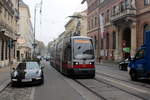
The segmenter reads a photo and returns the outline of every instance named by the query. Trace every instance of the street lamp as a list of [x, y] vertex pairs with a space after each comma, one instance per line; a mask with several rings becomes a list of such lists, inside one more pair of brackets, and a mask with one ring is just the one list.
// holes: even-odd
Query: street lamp
[[42, 11], [42, 0], [41, 1], [41, 2], [36, 4], [34, 8], [34, 39], [33, 43], [34, 41], [33, 46], [33, 57], [35, 57], [35, 47], [38, 45], [35, 43], [35, 39], [36, 29], [36, 17], [37, 7], [40, 6], [40, 14]]
[[33, 30], [34, 34], [34, 39], [33, 43], [34, 41], [33, 46], [33, 59], [35, 56], [35, 47], [36, 43], [35, 45], [35, 39], [36, 27], [36, 12], [38, 4], [36, 4], [34, 8], [34, 32]]

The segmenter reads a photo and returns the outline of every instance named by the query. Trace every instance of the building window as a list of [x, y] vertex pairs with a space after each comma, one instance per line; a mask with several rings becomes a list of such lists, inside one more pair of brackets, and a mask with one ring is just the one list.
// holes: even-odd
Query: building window
[[4, 40], [2, 40], [2, 44], [1, 51], [1, 59], [3, 62], [4, 58]]
[[97, 40], [95, 35], [94, 39], [95, 43], [95, 50], [97, 46]]
[[106, 36], [106, 49], [109, 49], [109, 33], [107, 33]]
[[91, 22], [92, 20], [92, 29], [94, 26], [94, 20], [92, 18]]
[[113, 43], [112, 41], [113, 45], [113, 49], [116, 49], [116, 34], [117, 33], [113, 32]]
[[147, 24], [145, 24], [143, 28], [143, 45], [146, 38], [144, 37], [146, 37], [145, 34], [146, 31], [150, 30], [150, 26]]
[[97, 27], [97, 21], [98, 23], [97, 18], [97, 17], [95, 17], [95, 27]]
[[89, 28], [91, 31], [92, 24], [92, 20], [90, 20]]
[[16, 58], [16, 47], [14, 43], [13, 47], [14, 45], [14, 58]]
[[107, 10], [106, 17], [106, 23], [109, 23], [110, 17], [110, 12], [111, 11]]
[[144, 0], [144, 5], [149, 5], [150, 4], [150, 0]]
[[7, 61], [8, 56], [7, 58], [8, 48], [8, 42], [6, 40], [5, 52], [5, 58]]
[[88, 21], [88, 30], [90, 30], [90, 21]]
[[114, 6], [113, 9], [113, 15], [115, 15], [116, 11], [115, 13], [116, 6]]
[[104, 47], [103, 42], [103, 38], [101, 38], [101, 49], [105, 48]]

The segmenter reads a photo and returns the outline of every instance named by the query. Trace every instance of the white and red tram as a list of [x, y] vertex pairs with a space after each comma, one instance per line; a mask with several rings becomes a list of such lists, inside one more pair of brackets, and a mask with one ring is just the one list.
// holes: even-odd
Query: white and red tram
[[51, 49], [51, 54], [52, 56], [50, 62], [51, 60], [51, 65], [59, 71], [64, 74], [74, 76], [90, 76], [88, 77], [94, 78], [95, 76], [95, 58], [94, 42], [92, 38], [80, 36], [72, 36], [74, 37], [69, 37], [61, 39], [54, 43]]

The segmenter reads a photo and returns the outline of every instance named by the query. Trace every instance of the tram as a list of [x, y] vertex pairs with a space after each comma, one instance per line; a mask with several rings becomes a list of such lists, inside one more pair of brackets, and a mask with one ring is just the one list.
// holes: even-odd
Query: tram
[[51, 58], [50, 62], [53, 67], [62, 73], [68, 76], [88, 76], [92, 78], [96, 77], [95, 76], [95, 57], [94, 42], [92, 38], [81, 36], [74, 36], [72, 37], [62, 38], [58, 40], [57, 40], [52, 44], [51, 51]]

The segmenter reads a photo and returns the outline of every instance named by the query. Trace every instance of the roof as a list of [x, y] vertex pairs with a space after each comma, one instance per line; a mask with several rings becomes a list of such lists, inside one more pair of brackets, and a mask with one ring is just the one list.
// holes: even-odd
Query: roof
[[26, 6], [28, 5], [24, 3], [23, 0], [19, 0], [19, 5], [22, 6]]
[[82, 4], [87, 0], [84, 0], [80, 3]]
[[22, 1], [24, 0], [19, 0], [19, 7], [22, 7], [27, 9], [29, 17], [31, 17], [30, 13], [29, 6]]

